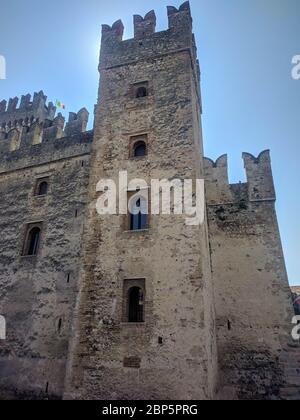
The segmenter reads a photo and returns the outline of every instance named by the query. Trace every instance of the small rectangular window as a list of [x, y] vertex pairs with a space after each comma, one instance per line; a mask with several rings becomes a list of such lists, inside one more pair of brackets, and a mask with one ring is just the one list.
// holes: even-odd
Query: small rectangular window
[[132, 136], [130, 139], [130, 150], [129, 154], [130, 158], [142, 158], [147, 156], [148, 154], [148, 138], [147, 134], [143, 134], [143, 135], [136, 136]]
[[137, 83], [133, 85], [133, 90], [134, 98], [138, 99], [145, 98], [149, 96], [149, 83], [146, 81], [144, 82]]

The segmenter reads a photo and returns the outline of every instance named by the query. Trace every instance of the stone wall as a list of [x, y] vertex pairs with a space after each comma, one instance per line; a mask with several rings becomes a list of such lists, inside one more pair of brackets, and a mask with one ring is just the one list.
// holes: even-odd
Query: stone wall
[[[62, 398], [71, 322], [78, 286], [77, 282], [80, 265], [81, 243], [88, 182], [92, 132], [85, 133], [77, 130], [65, 138], [64, 125], [55, 123], [62, 118], [55, 121], [41, 121], [40, 143], [34, 144], [34, 133], [38, 123], [32, 122], [21, 123], [18, 132], [20, 136], [17, 148], [13, 152], [10, 146], [11, 138], [5, 135], [6, 128], [0, 135], [0, 194], [2, 198], [0, 202], [0, 313], [5, 316], [7, 323], [7, 340], [1, 342], [0, 353], [0, 399], [15, 398]], [[23, 256], [23, 250], [28, 224], [38, 223], [43, 227], [38, 256]], [[41, 178], [47, 178], [49, 187], [47, 196], [35, 196], [37, 182]], [[61, 130], [57, 137], [57, 127]]]
[[269, 152], [265, 151], [257, 159], [248, 154], [243, 154], [247, 176], [247, 184], [229, 185], [228, 180], [227, 156], [223, 156], [215, 163], [205, 158], [205, 165], [208, 207], [209, 231], [215, 298], [218, 350], [220, 365], [220, 398], [257, 399], [265, 399], [280, 398], [280, 392], [285, 382], [285, 372], [279, 360], [290, 337], [292, 313], [291, 295], [288, 283], [275, 209], [275, 197]]

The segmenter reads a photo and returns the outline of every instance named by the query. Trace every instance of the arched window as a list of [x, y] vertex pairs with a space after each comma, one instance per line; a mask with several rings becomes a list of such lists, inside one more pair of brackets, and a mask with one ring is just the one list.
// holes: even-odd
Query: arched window
[[144, 230], [148, 228], [148, 211], [147, 200], [142, 197], [137, 199], [136, 198], [136, 202], [132, 203], [130, 218], [130, 230], [135, 231], [140, 230]]
[[146, 87], [144, 86], [140, 86], [142, 87], [137, 88], [136, 94], [136, 98], [143, 98], [148, 96], [148, 91]]
[[42, 177], [44, 178], [37, 179], [35, 187], [34, 194], [36, 196], [43, 196], [47, 195], [49, 191], [50, 179], [49, 177]]
[[48, 191], [48, 183], [45, 181], [44, 181], [39, 184], [38, 189], [37, 195], [40, 196], [47, 195]]
[[133, 323], [143, 323], [144, 321], [144, 294], [142, 289], [138, 287], [132, 287], [128, 292], [128, 322]]
[[27, 242], [27, 250], [26, 255], [30, 256], [34, 256], [37, 255], [39, 246], [41, 231], [42, 230], [38, 227], [33, 227], [29, 232]]
[[145, 142], [143, 141], [138, 141], [134, 146], [133, 153], [134, 157], [142, 157], [147, 155], [147, 147]]

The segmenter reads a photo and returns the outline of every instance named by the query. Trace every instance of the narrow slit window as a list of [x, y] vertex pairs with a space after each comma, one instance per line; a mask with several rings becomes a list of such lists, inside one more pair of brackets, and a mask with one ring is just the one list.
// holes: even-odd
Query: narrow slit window
[[58, 333], [60, 333], [62, 328], [62, 319], [60, 318], [58, 322]]

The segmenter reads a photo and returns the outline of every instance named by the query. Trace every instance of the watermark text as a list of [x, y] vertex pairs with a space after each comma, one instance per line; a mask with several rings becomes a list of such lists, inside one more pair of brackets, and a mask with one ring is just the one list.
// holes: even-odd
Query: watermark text
[[4, 317], [0, 315], [0, 340], [5, 340], [6, 338], [6, 321]]
[[110, 179], [103, 179], [98, 182], [96, 190], [100, 195], [96, 203], [96, 208], [99, 215], [128, 215], [126, 214], [136, 215], [140, 213], [144, 215], [152, 214], [153, 215], [184, 215], [186, 226], [198, 226], [204, 224], [205, 214], [205, 191], [203, 179], [174, 179], [170, 180], [164, 179], [160, 180], [156, 179], [151, 179], [150, 186], [144, 179], [134, 179], [128, 182], [128, 175], [126, 170], [119, 172], [118, 187], [114, 180]]
[[292, 78], [295, 80], [300, 80], [300, 55], [295, 55], [292, 59], [292, 64], [293, 66], [292, 71]]
[[0, 80], [5, 80], [6, 78], [6, 61], [4, 56], [0, 55]]
[[300, 315], [293, 317], [292, 322], [293, 326], [294, 324], [295, 326], [292, 331], [292, 336], [293, 340], [298, 341], [300, 340]]

